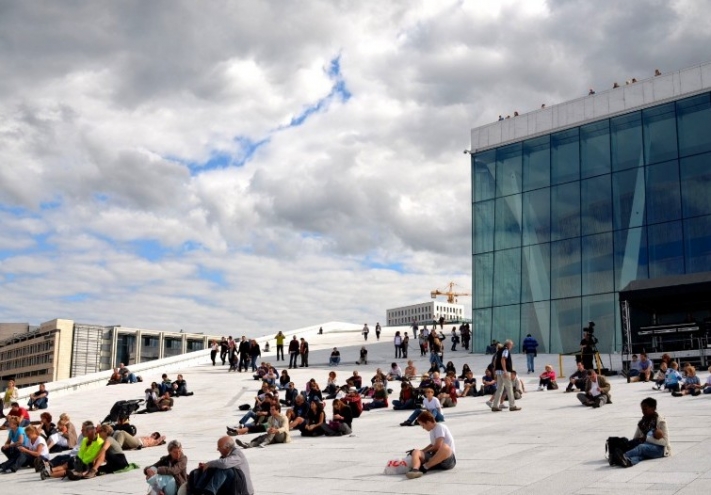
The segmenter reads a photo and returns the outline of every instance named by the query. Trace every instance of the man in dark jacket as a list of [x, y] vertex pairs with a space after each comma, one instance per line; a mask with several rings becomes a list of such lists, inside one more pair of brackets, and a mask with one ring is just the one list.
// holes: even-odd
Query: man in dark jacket
[[242, 336], [241, 341], [238, 348], [239, 356], [239, 362], [238, 366], [239, 372], [242, 372], [242, 368], [244, 367], [244, 371], [248, 371], [248, 362], [250, 350], [250, 343], [245, 336]]
[[295, 334], [289, 344], [289, 349], [290, 358], [289, 369], [296, 368], [297, 366], [297, 358], [299, 354], [299, 342]]

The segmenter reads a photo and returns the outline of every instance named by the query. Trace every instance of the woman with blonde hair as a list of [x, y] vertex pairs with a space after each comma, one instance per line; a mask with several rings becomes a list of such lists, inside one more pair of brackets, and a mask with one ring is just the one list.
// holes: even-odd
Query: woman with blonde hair
[[539, 377], [539, 384], [538, 391], [549, 390], [554, 390], [559, 388], [556, 381], [556, 374], [551, 365], [548, 363], [545, 367], [544, 371]]

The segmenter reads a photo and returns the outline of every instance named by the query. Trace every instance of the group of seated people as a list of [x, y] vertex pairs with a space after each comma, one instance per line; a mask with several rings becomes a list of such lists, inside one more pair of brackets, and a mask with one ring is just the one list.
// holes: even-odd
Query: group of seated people
[[142, 381], [141, 377], [131, 372], [124, 364], [125, 363], [120, 363], [119, 367], [114, 368], [113, 372], [109, 379], [107, 385], [124, 384], [130, 384]]
[[162, 374], [162, 380], [160, 383], [152, 382], [150, 388], [145, 389], [145, 397], [146, 407], [144, 412], [149, 413], [167, 411], [171, 410], [174, 404], [173, 397], [188, 396], [192, 396], [194, 392], [188, 391], [187, 383], [182, 374], [178, 374], [175, 381], [170, 380], [167, 374]]

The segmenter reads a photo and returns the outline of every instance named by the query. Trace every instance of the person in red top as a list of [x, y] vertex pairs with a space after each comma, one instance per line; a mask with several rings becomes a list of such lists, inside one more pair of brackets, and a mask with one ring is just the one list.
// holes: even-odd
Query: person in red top
[[556, 381], [556, 374], [551, 365], [546, 365], [543, 373], [539, 377], [539, 385], [538, 390], [540, 391], [548, 389], [549, 390], [554, 390], [558, 388]]
[[30, 416], [28, 410], [22, 407], [16, 402], [12, 402], [10, 411], [7, 414], [7, 416], [15, 416], [20, 418], [20, 427], [25, 427], [30, 425]]
[[451, 377], [447, 376], [444, 380], [444, 383], [441, 389], [441, 393], [439, 394], [438, 398], [443, 408], [450, 407], [455, 407], [457, 404], [458, 391]]

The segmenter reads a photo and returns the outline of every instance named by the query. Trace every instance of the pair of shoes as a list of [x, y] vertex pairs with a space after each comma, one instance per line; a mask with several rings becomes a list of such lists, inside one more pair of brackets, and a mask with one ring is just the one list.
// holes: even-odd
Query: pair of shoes
[[491, 410], [493, 412], [500, 412], [503, 410], [497, 407], [492, 407]]
[[519, 411], [523, 408], [516, 406], [512, 406], [514, 407], [509, 407], [509, 411]]
[[421, 477], [425, 474], [422, 470], [418, 469], [413, 469], [406, 473], [406, 477], [409, 479], [416, 479]]

